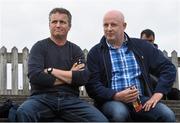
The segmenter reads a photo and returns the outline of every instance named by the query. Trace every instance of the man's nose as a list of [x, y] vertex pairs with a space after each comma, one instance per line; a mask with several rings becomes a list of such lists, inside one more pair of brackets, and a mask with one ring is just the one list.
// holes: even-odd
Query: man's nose
[[58, 21], [56, 24], [57, 27], [60, 27], [61, 23]]
[[109, 24], [107, 28], [109, 30], [113, 29], [111, 28], [113, 27]]

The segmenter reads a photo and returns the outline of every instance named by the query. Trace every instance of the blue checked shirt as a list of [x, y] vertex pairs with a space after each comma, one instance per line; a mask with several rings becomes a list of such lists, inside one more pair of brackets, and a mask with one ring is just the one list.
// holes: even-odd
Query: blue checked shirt
[[109, 47], [110, 56], [112, 64], [112, 82], [111, 86], [113, 90], [120, 91], [121, 91], [133, 85], [135, 85], [138, 90], [139, 90], [139, 94], [142, 95], [141, 87], [140, 86], [140, 82], [138, 77], [141, 73], [141, 71], [139, 65], [138, 65], [133, 52], [132, 51], [128, 51], [127, 42], [123, 42], [122, 46], [120, 48], [116, 48], [112, 47], [107, 41], [107, 43]]

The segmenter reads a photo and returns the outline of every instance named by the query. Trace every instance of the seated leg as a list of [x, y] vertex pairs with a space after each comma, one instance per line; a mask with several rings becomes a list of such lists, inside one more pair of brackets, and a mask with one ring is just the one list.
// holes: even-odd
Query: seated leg
[[116, 101], [111, 101], [107, 102], [104, 104], [103, 105], [101, 108], [101, 110], [110, 121], [115, 122], [120, 122], [131, 121], [129, 110], [128, 108], [124, 103]]

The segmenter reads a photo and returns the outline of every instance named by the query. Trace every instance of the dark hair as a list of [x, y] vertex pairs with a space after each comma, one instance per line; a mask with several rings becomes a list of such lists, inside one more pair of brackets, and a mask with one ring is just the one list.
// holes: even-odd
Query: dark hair
[[155, 35], [153, 31], [149, 29], [146, 29], [142, 31], [141, 34], [141, 38], [144, 33], [147, 37], [149, 37], [152, 35], [155, 39]]
[[72, 17], [71, 13], [66, 9], [64, 8], [55, 8], [51, 10], [49, 14], [49, 22], [50, 20], [50, 16], [53, 14], [57, 13], [66, 14], [68, 17], [69, 26], [71, 27], [71, 23]]

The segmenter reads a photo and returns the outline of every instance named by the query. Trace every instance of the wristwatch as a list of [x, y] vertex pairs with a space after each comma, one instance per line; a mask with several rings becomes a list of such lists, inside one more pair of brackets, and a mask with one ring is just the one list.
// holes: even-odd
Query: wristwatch
[[47, 68], [47, 73], [50, 74], [52, 73], [53, 69], [54, 68]]

